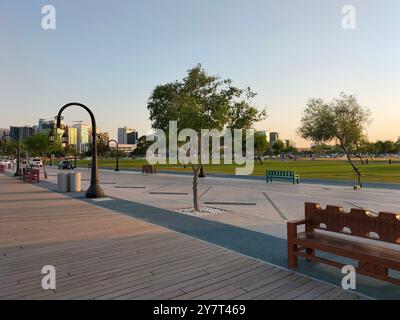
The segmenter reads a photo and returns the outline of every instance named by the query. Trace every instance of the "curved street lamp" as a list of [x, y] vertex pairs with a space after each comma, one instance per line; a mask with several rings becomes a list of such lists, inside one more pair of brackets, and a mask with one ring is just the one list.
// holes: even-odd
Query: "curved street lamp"
[[17, 168], [15, 173], [14, 176], [19, 177], [21, 175], [20, 164], [20, 143], [19, 139], [15, 136], [11, 134], [5, 134], [7, 135], [3, 135], [0, 139], [0, 142], [2, 139], [6, 139], [4, 138], [9, 137], [13, 139], [17, 142]]
[[119, 166], [119, 143], [115, 140], [113, 139], [108, 141], [108, 146], [109, 148], [110, 142], [115, 142], [116, 144], [117, 151], [116, 152], [116, 166], [115, 171], [120, 171]]
[[[73, 102], [65, 105], [60, 109], [58, 115], [56, 116], [57, 124], [57, 128], [59, 129], [61, 128], [62, 112], [67, 108], [71, 106], [77, 106], [82, 108], [86, 110], [89, 114], [91, 119], [92, 129], [92, 156], [91, 175], [90, 186], [86, 192], [86, 198], [100, 198], [104, 197], [104, 192], [101, 187], [99, 183], [99, 176], [97, 158], [97, 142], [96, 125], [96, 121], [94, 115], [90, 109], [84, 105], [80, 103]], [[49, 139], [54, 141], [54, 136], [49, 136]]]

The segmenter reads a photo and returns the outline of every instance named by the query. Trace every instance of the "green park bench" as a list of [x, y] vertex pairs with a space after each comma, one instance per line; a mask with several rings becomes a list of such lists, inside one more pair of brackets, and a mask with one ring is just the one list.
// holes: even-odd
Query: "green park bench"
[[271, 170], [267, 170], [266, 173], [266, 182], [272, 182], [274, 178], [275, 179], [291, 180], [293, 183], [294, 184], [299, 184], [299, 175], [297, 174], [293, 171], [289, 171]]

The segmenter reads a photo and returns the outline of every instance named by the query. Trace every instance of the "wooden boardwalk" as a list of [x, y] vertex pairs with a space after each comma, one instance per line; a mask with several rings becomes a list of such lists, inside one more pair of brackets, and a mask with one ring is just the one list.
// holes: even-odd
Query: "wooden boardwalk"
[[[213, 245], [103, 208], [44, 189], [35, 185], [25, 184], [13, 178], [0, 175], [0, 299], [361, 299], [356, 294], [326, 284]], [[41, 270], [44, 265], [53, 265], [56, 269], [56, 290], [43, 290], [41, 286], [42, 277]]]

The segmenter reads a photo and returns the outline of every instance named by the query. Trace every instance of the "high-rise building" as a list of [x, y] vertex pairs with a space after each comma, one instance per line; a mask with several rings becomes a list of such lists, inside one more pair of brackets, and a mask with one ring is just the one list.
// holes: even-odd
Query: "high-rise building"
[[73, 145], [77, 146], [78, 144], [78, 129], [75, 127], [67, 127], [68, 129], [68, 143], [69, 145]]
[[22, 141], [26, 138], [35, 134], [35, 131], [33, 127], [29, 126], [18, 127], [14, 126], [10, 126], [10, 134], [16, 137], [17, 138], [21, 141]]
[[279, 133], [277, 132], [269, 132], [269, 141], [271, 145], [272, 146], [275, 142], [279, 140]]
[[134, 131], [128, 133], [127, 136], [127, 144], [133, 144], [133, 145], [137, 144], [138, 138], [138, 132], [134, 130]]
[[56, 123], [55, 124], [55, 120], [51, 120], [39, 119], [37, 128], [37, 132], [40, 133], [49, 133], [51, 129], [55, 127]]
[[133, 144], [135, 144], [137, 140], [138, 139], [138, 135], [136, 131], [136, 130], [125, 127], [121, 128], [118, 128], [118, 143], [121, 144], [131, 144], [129, 141], [128, 143], [128, 135], [130, 135], [130, 141], [135, 141], [135, 143], [132, 143]]
[[91, 127], [86, 124], [80, 123], [73, 126], [73, 127], [77, 129], [77, 144], [79, 152], [85, 152], [89, 150], [89, 146], [90, 140], [89, 141]]

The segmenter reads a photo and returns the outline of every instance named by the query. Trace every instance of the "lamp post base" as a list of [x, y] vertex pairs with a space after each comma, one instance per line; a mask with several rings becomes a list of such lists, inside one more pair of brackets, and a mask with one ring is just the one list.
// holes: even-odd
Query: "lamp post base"
[[101, 198], [105, 196], [104, 192], [98, 183], [94, 184], [92, 183], [89, 188], [86, 192], [86, 194], [85, 194], [87, 198]]

